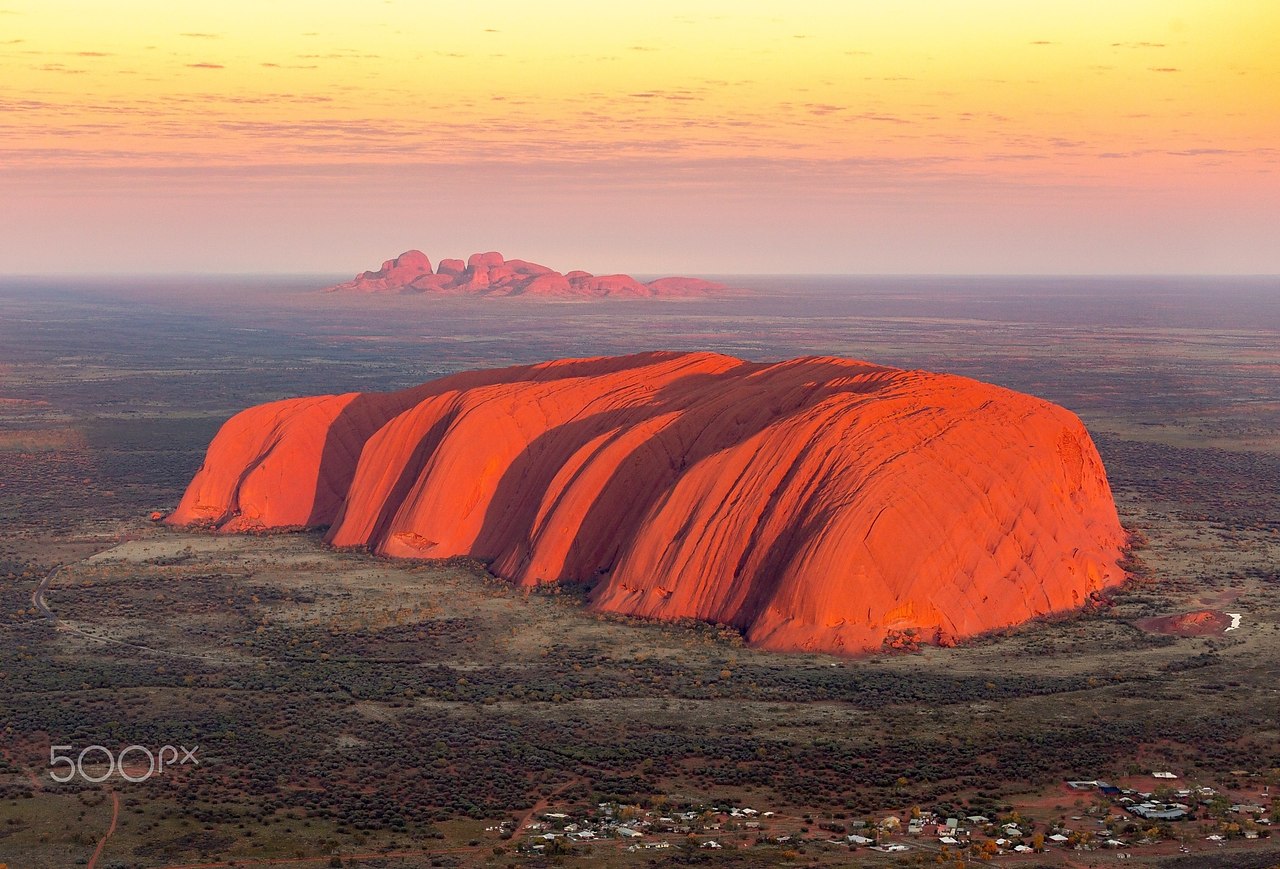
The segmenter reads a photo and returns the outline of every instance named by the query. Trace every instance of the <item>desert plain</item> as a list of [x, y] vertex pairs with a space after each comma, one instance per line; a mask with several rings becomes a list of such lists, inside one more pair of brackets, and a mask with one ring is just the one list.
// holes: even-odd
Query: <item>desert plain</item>
[[[1269, 867], [1280, 861], [1268, 821], [1280, 768], [1280, 291], [1274, 278], [741, 278], [748, 298], [594, 302], [317, 294], [325, 277], [104, 281], [4, 280], [0, 298], [0, 859], [11, 867], [386, 866], [909, 865], [990, 861], [1020, 866], [1143, 865]], [[587, 611], [574, 588], [526, 590], [496, 579], [477, 561], [399, 561], [324, 546], [320, 533], [226, 536], [164, 528], [150, 517], [173, 510], [221, 423], [248, 405], [296, 395], [400, 389], [459, 370], [657, 349], [711, 350], [761, 362], [814, 353], [965, 375], [1049, 399], [1080, 415], [1098, 445], [1131, 546], [1124, 564], [1130, 578], [1092, 606], [941, 648], [923, 644], [849, 657], [751, 649], [734, 629], [696, 622], [654, 622]], [[50, 775], [53, 746], [198, 746], [199, 761], [133, 783], [119, 776], [60, 784]], [[1098, 781], [1176, 801], [1176, 789], [1195, 789], [1193, 819], [1146, 824], [1113, 796], [1066, 781]], [[907, 829], [914, 816], [965, 819], [954, 845]], [[1009, 823], [1040, 846], [984, 855]]]

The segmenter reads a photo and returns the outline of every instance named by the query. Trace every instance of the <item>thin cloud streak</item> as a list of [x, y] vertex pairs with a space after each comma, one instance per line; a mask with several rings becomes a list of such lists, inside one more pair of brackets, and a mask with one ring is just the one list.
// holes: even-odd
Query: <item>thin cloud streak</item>
[[[460, 210], [482, 231], [518, 230], [513, 195], [549, 227], [603, 210], [615, 217], [613, 232], [627, 236], [632, 222], [659, 214], [676, 210], [705, 224], [683, 228], [713, 246], [721, 225], [753, 232], [788, 219], [789, 243], [804, 247], [803, 229], [839, 249], [880, 232], [867, 209], [883, 207], [903, 238], [959, 237], [940, 216], [971, 222], [989, 216], [1015, 235], [1025, 230], [1035, 250], [1065, 253], [1065, 239], [1094, 235], [1086, 204], [1125, 227], [1148, 225], [1182, 202], [1256, 239], [1280, 224], [1262, 193], [1280, 198], [1274, 94], [1280, 91], [1280, 63], [1266, 35], [1280, 31], [1280, 9], [1268, 0], [1238, 0], [1229, 13], [1212, 0], [1180, 0], [1181, 30], [1128, 8], [1081, 16], [1067, 0], [1046, 0], [1005, 16], [997, 3], [934, 4], [931, 16], [910, 22], [889, 7], [799, 0], [770, 20], [727, 3], [719, 15], [690, 14], [682, 7], [607, 7], [561, 21], [509, 0], [503, 14], [435, 15], [423, 4], [367, 4], [335, 0], [319, 16], [299, 0], [264, 6], [231, 1], [215, 15], [180, 4], [148, 18], [136, 0], [76, 31], [50, 0], [5, 23], [0, 59], [6, 86], [0, 98], [0, 186], [16, 201], [44, 203], [49, 223], [93, 234], [75, 210], [78, 204], [117, 224], [143, 201], [176, 216], [198, 201], [207, 207], [206, 231], [236, 233], [249, 215], [271, 207], [268, 194], [313, 203], [316, 228], [349, 229], [346, 210], [379, 220], [365, 193], [423, 223]], [[28, 256], [22, 243], [0, 263]], [[481, 222], [479, 200], [488, 203], [490, 224]], [[40, 241], [18, 224], [14, 238]], [[1166, 243], [1152, 230], [1146, 250]]]

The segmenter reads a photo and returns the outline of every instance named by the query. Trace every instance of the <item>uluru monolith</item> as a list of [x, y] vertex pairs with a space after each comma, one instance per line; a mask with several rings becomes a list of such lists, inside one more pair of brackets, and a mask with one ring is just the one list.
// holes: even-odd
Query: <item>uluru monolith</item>
[[379, 270], [362, 272], [349, 281], [328, 288], [326, 292], [391, 293], [498, 297], [519, 296], [573, 299], [635, 298], [689, 298], [721, 295], [728, 289], [724, 284], [692, 277], [664, 277], [645, 283], [623, 274], [596, 275], [577, 269], [563, 274], [548, 267], [519, 259], [506, 259], [498, 252], [475, 253], [465, 260], [442, 259], [433, 273], [429, 258], [419, 250], [410, 250], [391, 260], [385, 261]]
[[453, 375], [400, 392], [291, 399], [250, 408], [225, 423], [169, 523], [229, 531], [326, 527], [328, 542], [396, 557], [439, 558], [464, 555], [487, 561], [492, 572], [517, 584], [587, 583], [591, 609], [661, 619], [689, 618], [735, 626], [755, 645], [771, 649], [857, 653], [898, 641], [947, 642], [1083, 605], [1091, 593], [1124, 579], [1118, 560], [1125, 542], [1101, 459], [1078, 417], [1047, 401], [962, 377], [821, 356], [762, 364], [711, 353], [652, 352], [632, 356], [566, 360]]

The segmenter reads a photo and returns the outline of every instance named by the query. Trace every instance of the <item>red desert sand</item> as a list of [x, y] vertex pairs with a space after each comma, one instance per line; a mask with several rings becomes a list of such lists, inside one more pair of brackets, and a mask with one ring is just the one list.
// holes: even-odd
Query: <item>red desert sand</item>
[[544, 266], [518, 259], [506, 260], [499, 252], [475, 253], [465, 262], [455, 259], [442, 259], [434, 272], [428, 257], [420, 251], [411, 250], [392, 260], [385, 261], [379, 271], [367, 271], [344, 283], [329, 288], [327, 292], [397, 293], [423, 293], [435, 295], [478, 295], [495, 297], [514, 296], [576, 298], [609, 298], [702, 297], [720, 294], [727, 289], [725, 285], [696, 278], [668, 277], [642, 283], [626, 275], [593, 275], [584, 271], [573, 271], [563, 274]]
[[457, 374], [396, 393], [323, 396], [273, 402], [245, 410], [224, 424], [176, 511], [165, 521], [231, 532], [328, 526], [328, 542], [410, 559], [469, 556], [487, 561], [494, 573], [518, 584], [589, 582], [591, 609], [661, 619], [691, 618], [736, 626], [753, 645], [776, 650], [867, 651], [910, 637], [943, 643], [1083, 605], [1091, 593], [1124, 579], [1117, 562], [1125, 540], [1099, 454], [1078, 417], [1053, 403], [965, 378], [835, 358], [805, 358], [767, 365], [710, 353], [655, 352], [622, 357], [582, 359]]
[[1153, 617], [1140, 620], [1135, 623], [1139, 628], [1148, 632], [1184, 636], [1204, 636], [1222, 634], [1231, 626], [1232, 618], [1226, 613], [1206, 610], [1169, 616]]

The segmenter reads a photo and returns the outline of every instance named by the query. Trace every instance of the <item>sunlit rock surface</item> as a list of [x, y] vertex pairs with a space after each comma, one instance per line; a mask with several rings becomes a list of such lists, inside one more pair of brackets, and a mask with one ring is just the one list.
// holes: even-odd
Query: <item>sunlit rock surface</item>
[[722, 284], [697, 278], [667, 277], [643, 283], [625, 275], [596, 276], [580, 270], [562, 274], [548, 267], [518, 259], [507, 260], [497, 252], [475, 253], [465, 262], [455, 259], [442, 259], [433, 273], [429, 258], [420, 251], [412, 250], [384, 263], [378, 271], [367, 271], [344, 283], [328, 288], [328, 292], [399, 293], [421, 293], [443, 295], [519, 296], [563, 298], [612, 298], [701, 297], [721, 294], [728, 288]]
[[803, 358], [775, 364], [752, 363], [717, 354], [660, 352], [462, 373], [397, 393], [326, 396], [279, 401], [245, 410], [223, 425], [170, 523], [231, 531], [327, 526], [329, 542], [398, 557], [472, 556], [489, 562], [493, 572], [518, 584], [589, 582], [592, 609], [663, 619], [693, 618], [736, 626], [758, 647], [854, 653], [909, 639], [943, 643], [1085, 604], [1091, 592], [1123, 580], [1117, 562], [1125, 541], [1099, 454], [1078, 417], [1047, 401], [969, 379], [835, 358]]

